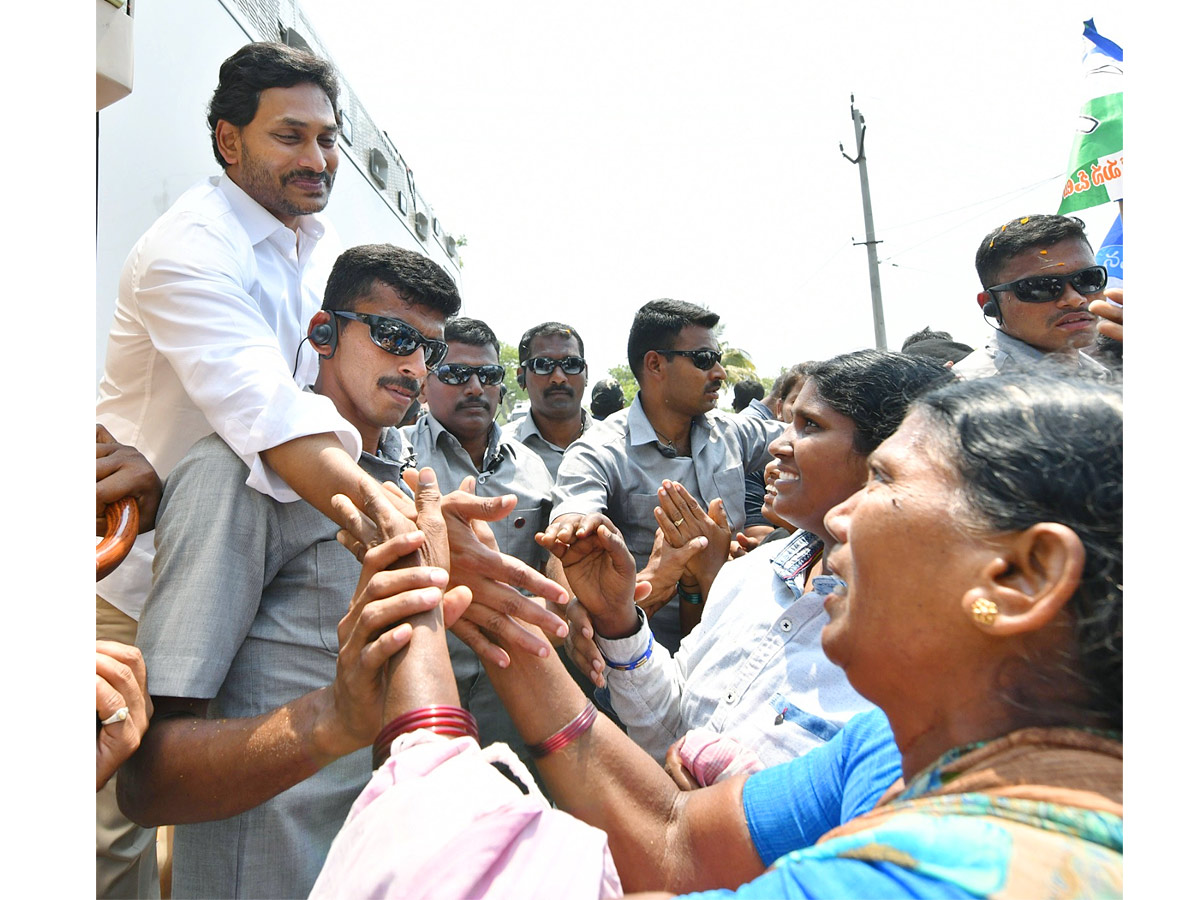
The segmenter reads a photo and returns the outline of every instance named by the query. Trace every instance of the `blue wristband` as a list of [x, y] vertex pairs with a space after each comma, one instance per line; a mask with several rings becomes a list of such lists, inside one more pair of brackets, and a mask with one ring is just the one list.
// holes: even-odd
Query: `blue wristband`
[[[626, 671], [635, 669], [645, 664], [651, 658], [654, 645], [654, 635], [652, 630], [650, 630], [650, 636], [648, 644], [644, 652], [634, 660], [628, 663], [618, 663], [611, 660], [601, 651], [601, 655], [607, 666], [613, 669]], [[643, 621], [645, 621], [645, 615], [639, 606], [637, 610], [639, 621], [639, 629]]]

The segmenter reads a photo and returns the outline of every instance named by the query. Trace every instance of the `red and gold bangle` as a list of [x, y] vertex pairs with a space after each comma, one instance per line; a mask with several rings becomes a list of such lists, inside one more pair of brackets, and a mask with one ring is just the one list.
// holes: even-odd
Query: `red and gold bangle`
[[472, 737], [478, 744], [479, 736], [477, 724], [473, 716], [467, 710], [453, 706], [430, 706], [412, 710], [399, 716], [384, 726], [374, 741], [373, 750], [373, 767], [378, 768], [389, 756], [391, 743], [400, 735], [425, 728], [448, 737]]
[[543, 741], [535, 745], [526, 745], [534, 759], [543, 758], [565, 747], [587, 731], [595, 721], [598, 711], [592, 702], [588, 701], [582, 711], [570, 722], [560, 730]]

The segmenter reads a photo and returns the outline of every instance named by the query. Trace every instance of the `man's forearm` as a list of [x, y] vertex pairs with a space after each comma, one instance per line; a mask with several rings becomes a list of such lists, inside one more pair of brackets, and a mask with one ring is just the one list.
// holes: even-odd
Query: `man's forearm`
[[333, 494], [342, 493], [358, 502], [362, 494], [362, 481], [371, 478], [345, 450], [342, 444], [332, 432], [296, 438], [261, 452], [262, 458], [296, 493], [327, 516], [336, 521], [331, 501]]
[[156, 698], [156, 715], [139, 748], [118, 774], [119, 807], [130, 819], [145, 826], [219, 820], [252, 809], [307, 778], [331, 762], [358, 748], [356, 740], [330, 725], [331, 688], [321, 688], [266, 714], [252, 718], [208, 719], [203, 717], [204, 702]]

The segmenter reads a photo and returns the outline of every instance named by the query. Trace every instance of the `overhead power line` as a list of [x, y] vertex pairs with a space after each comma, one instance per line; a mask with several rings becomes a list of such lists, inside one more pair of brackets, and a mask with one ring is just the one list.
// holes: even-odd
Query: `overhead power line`
[[970, 203], [965, 205], [918, 219], [896, 225], [890, 225], [880, 230], [895, 231], [900, 229], [932, 220], [983, 204], [1024, 194], [1052, 181], [1060, 180], [1066, 176], [1065, 171], [1029, 185], [1011, 190], [999, 195]]
[[[929, 242], [965, 226], [971, 222], [999, 208], [1013, 198], [1030, 192], [1038, 187], [1063, 176], [1054, 176], [1029, 186], [1016, 194], [999, 196], [1000, 202], [962, 220], [948, 228], [927, 237], [887, 257], [882, 261], [891, 261]], [[979, 201], [980, 204], [989, 201]], [[980, 205], [976, 203], [969, 206]]]

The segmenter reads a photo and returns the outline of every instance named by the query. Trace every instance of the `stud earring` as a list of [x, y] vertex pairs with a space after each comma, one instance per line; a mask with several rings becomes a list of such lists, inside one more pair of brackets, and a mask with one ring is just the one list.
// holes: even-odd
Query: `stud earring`
[[995, 620], [998, 613], [998, 608], [994, 601], [986, 598], [978, 598], [973, 603], [971, 608], [972, 616], [978, 624], [985, 625], [991, 625]]

